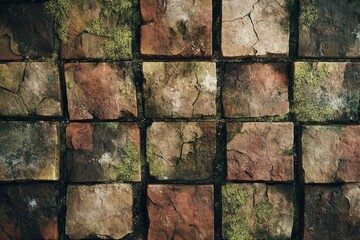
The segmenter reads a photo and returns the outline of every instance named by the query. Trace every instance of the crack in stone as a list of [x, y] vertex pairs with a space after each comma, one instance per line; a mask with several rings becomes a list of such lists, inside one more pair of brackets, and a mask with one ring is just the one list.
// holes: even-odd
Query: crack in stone
[[257, 2], [253, 4], [252, 9], [252, 11], [248, 13], [248, 16], [250, 21], [252, 25], [253, 30], [256, 36], [257, 40], [251, 47], [253, 49], [254, 53], [254, 55], [256, 55], [258, 51], [255, 47], [255, 46], [259, 41], [260, 43], [260, 41], [257, 31], [256, 31], [254, 23], [251, 17], [251, 13], [254, 11], [255, 7], [255, 5], [259, 3], [262, 0], [258, 0]]
[[195, 88], [198, 92], [196, 97], [193, 103], [192, 104], [192, 116], [194, 116], [194, 111], [195, 105], [199, 98], [201, 93], [200, 88], [201, 90], [201, 85], [199, 83], [198, 73], [199, 65], [196, 65], [196, 69], [195, 73], [196, 83]]

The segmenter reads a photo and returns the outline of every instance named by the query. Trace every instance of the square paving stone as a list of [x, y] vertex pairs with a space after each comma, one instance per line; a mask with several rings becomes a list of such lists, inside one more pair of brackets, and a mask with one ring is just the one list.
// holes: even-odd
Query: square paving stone
[[331, 126], [306, 126], [303, 128], [302, 139], [302, 159], [305, 176], [305, 182], [314, 183], [348, 182], [360, 182], [360, 125], [333, 125]]
[[293, 204], [292, 195], [293, 197], [292, 185], [285, 185], [281, 184], [273, 185], [260, 184], [229, 184], [222, 186], [222, 214], [223, 237], [228, 240], [243, 239], [249, 240], [262, 239], [290, 239], [292, 231], [293, 221]]
[[137, 110], [136, 91], [130, 62], [122, 62], [118, 63], [73, 63], [65, 64], [65, 73], [70, 119], [115, 119], [127, 117], [133, 117], [137, 116]]
[[290, 1], [284, 0], [223, 0], [222, 3], [222, 22], [221, 43], [222, 55], [225, 57], [246, 57], [250, 56], [269, 57], [278, 57], [288, 55], [289, 49], [289, 5]]
[[56, 0], [51, 0], [46, 3], [48, 11], [54, 15], [57, 23], [57, 32], [61, 41], [61, 57], [66, 59], [77, 58], [106, 59], [130, 59], [132, 55], [131, 41], [132, 41], [131, 25], [132, 11], [132, 0], [126, 0], [117, 1], [91, 0], [82, 1], [72, 0], [60, 1]]
[[225, 117], [231, 118], [242, 117], [254, 117], [277, 116], [284, 116], [289, 112], [288, 89], [288, 65], [284, 63], [277, 63], [261, 64], [257, 63], [253, 64], [227, 63], [225, 66], [225, 77], [223, 82], [222, 97]]
[[42, 121], [34, 123], [22, 122], [0, 122], [0, 181], [25, 180], [59, 180], [60, 145], [59, 123], [55, 122], [40, 122]]
[[216, 156], [216, 126], [215, 122], [155, 122], [147, 129], [147, 158], [150, 170], [150, 175], [160, 180], [193, 180], [206, 179], [212, 176], [212, 168], [213, 162]]
[[46, 57], [51, 57], [54, 50], [54, 28], [53, 30], [54, 22], [53, 17], [46, 10], [43, 3], [18, 3], [6, 4], [0, 4], [0, 60], [18, 60], [27, 57], [31, 58]]
[[12, 63], [8, 63], [0, 64], [0, 115], [5, 116], [26, 116], [30, 115], [53, 116], [62, 116], [59, 74], [58, 68], [54, 64], [43, 62], [31, 62], [27, 63], [21, 62], [14, 62]]
[[331, 239], [354, 240], [360, 239], [360, 184], [346, 184], [342, 186], [328, 186], [324, 185], [320, 186], [305, 186], [305, 219], [304, 240], [321, 239]]
[[214, 239], [214, 204], [213, 195], [214, 193], [213, 186], [209, 185], [190, 185], [186, 186], [182, 185], [149, 185], [147, 190], [148, 196], [148, 211], [150, 223], [148, 233], [148, 240], [160, 240], [183, 239], [188, 239], [209, 240]]
[[66, 226], [66, 233], [70, 239], [81, 239], [85, 238], [90, 239], [119, 239], [131, 233], [133, 228], [132, 222], [133, 195], [133, 191], [130, 184], [100, 184], [102, 185], [80, 186], [69, 186], [67, 190], [67, 197]]
[[69, 123], [66, 130], [67, 158], [68, 176], [70, 181], [81, 182], [110, 181], [140, 181], [140, 132], [138, 126], [132, 123], [121, 123], [107, 122], [105, 123]]
[[59, 239], [58, 228], [58, 224], [55, 186], [52, 184], [31, 184], [4, 185], [0, 185], [0, 239], [6, 240], [9, 239], [29, 239], [33, 240], [40, 239], [45, 239], [52, 240]]
[[326, 0], [300, 0], [299, 34], [299, 56], [304, 57], [360, 57], [360, 18], [358, 17], [360, 13], [360, 4], [356, 1], [351, 0], [347, 1], [339, 0], [330, 1]]
[[294, 109], [297, 119], [301, 121], [351, 120], [358, 120], [358, 113], [360, 98], [360, 80], [359, 75], [360, 67], [359, 63], [349, 63], [344, 62], [340, 63], [316, 62], [315, 63], [305, 62], [295, 62], [295, 69], [294, 98]]
[[145, 113], [147, 117], [182, 117], [184, 118], [210, 116], [215, 116], [216, 112], [216, 103], [215, 101], [217, 88], [216, 71], [216, 67], [215, 63], [197, 62], [143, 62], [144, 84], [145, 106]]
[[141, 30], [141, 40], [140, 42], [141, 54], [149, 56], [155, 55], [173, 57], [208, 57], [212, 55], [212, 0], [183, 1], [173, 0], [160, 1], [156, 0], [140, 0], [141, 14], [142, 21]]
[[289, 181], [293, 180], [293, 124], [288, 122], [284, 123], [243, 123], [233, 122], [227, 124], [227, 180], [248, 180], [255, 181], [259, 180], [270, 181]]

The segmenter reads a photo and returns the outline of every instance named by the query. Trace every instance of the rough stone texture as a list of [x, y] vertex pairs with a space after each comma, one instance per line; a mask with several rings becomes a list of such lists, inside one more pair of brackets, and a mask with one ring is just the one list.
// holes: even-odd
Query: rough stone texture
[[225, 77], [223, 82], [222, 97], [225, 117], [253, 117], [276, 116], [284, 116], [289, 112], [288, 91], [288, 65], [283, 63], [257, 64], [259, 63], [250, 64], [229, 63], [225, 65]]
[[305, 219], [304, 240], [317, 239], [334, 239], [355, 240], [359, 239], [360, 233], [360, 184], [346, 184], [342, 186], [305, 186]]
[[249, 180], [282, 181], [291, 181], [293, 178], [293, 123], [227, 123], [227, 179], [232, 180]]
[[245, 240], [266, 239], [290, 239], [293, 225], [293, 214], [292, 185], [242, 184], [229, 184], [222, 187], [222, 208], [223, 216], [222, 220], [223, 228], [223, 237], [228, 240], [247, 239]]
[[228, 57], [245, 56], [281, 56], [288, 55], [289, 47], [289, 25], [288, 0], [224, 0], [222, 3], [222, 31], [221, 35], [222, 41], [221, 47], [223, 56]]
[[303, 167], [305, 174], [305, 182], [315, 183], [344, 182], [360, 182], [360, 125], [334, 125], [332, 126], [306, 126], [303, 128], [302, 141], [302, 154]]
[[358, 119], [358, 111], [360, 99], [360, 79], [358, 75], [360, 70], [360, 63], [329, 63], [319, 62], [315, 63], [303, 62], [296, 62], [295, 67], [294, 106], [294, 109], [297, 119], [301, 121], [315, 121], [338, 120], [354, 120]]
[[59, 128], [59, 124], [55, 122], [38, 122], [34, 123], [14, 122], [0, 122], [0, 181], [23, 180], [55, 180], [59, 179], [60, 143]]
[[136, 92], [131, 69], [130, 62], [121, 62], [119, 63], [75, 63], [65, 64], [65, 73], [70, 119], [115, 119], [123, 117], [132, 117], [137, 116]]
[[93, 238], [108, 239], [119, 239], [132, 232], [132, 215], [133, 199], [132, 188], [130, 184], [99, 184], [101, 185], [81, 186], [69, 186], [67, 190], [66, 232], [66, 234], [72, 239]]
[[299, 55], [303, 57], [360, 57], [360, 20], [358, 17], [360, 13], [360, 6], [358, 2], [350, 0], [346, 1], [339, 0], [335, 1], [321, 0], [300, 0], [299, 37]]
[[212, 174], [212, 167], [216, 152], [216, 129], [215, 122], [155, 122], [147, 129], [147, 159], [149, 163], [150, 174], [156, 178], [162, 180], [175, 179], [192, 180], [209, 178]]
[[130, 0], [113, 1], [91, 0], [83, 1], [71, 0], [67, 0], [67, 4], [56, 2], [48, 5], [49, 10], [58, 18], [59, 27], [58, 32], [62, 41], [61, 48], [61, 57], [66, 59], [73, 58], [93, 58], [102, 59], [106, 58], [115, 59], [127, 59], [131, 58], [131, 42], [132, 38], [131, 27], [131, 7], [132, 5]]
[[141, 41], [140, 46], [142, 55], [156, 55], [176, 57], [211, 56], [212, 52], [212, 0], [183, 1], [173, 0], [160, 1], [156, 0], [140, 0], [142, 22], [141, 31]]
[[213, 116], [216, 114], [216, 102], [215, 102], [217, 86], [216, 75], [216, 67], [215, 63], [211, 63], [201, 62], [197, 63], [187, 62], [143, 62], [145, 104], [145, 113], [147, 117], [190, 117]]
[[12, 63], [0, 64], [0, 115], [7, 116], [24, 116], [31, 115], [54, 116], [62, 116], [60, 90], [60, 85], [58, 68], [53, 64], [42, 62], [33, 62], [25, 63], [16, 62]]
[[15, 3], [11, 4], [0, 4], [0, 59], [11, 60], [18, 60], [27, 57], [33, 58], [36, 57], [50, 57], [53, 53], [54, 32], [53, 29], [54, 21], [50, 14], [47, 13], [42, 3]]
[[209, 185], [186, 186], [176, 185], [148, 185], [148, 211], [150, 224], [148, 232], [148, 240], [164, 240], [179, 239], [183, 240], [188, 239], [209, 240], [214, 239], [214, 213], [213, 186]]
[[107, 122], [105, 123], [68, 123], [66, 133], [66, 143], [68, 148], [67, 155], [67, 163], [69, 180], [78, 182], [111, 181], [117, 180], [124, 181], [140, 181], [140, 132], [137, 124], [127, 123], [119, 123]]
[[59, 238], [58, 230], [55, 188], [54, 184], [27, 184], [25, 185], [0, 185], [0, 239], [4, 240], [21, 239], [27, 239], [32, 240], [41, 239], [54, 240]]

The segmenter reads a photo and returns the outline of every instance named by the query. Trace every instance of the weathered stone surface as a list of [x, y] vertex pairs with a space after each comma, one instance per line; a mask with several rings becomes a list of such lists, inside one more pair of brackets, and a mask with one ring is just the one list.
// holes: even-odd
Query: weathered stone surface
[[92, 0], [83, 1], [71, 0], [62, 1], [54, 0], [50, 0], [46, 5], [49, 11], [54, 15], [58, 25], [57, 31], [61, 41], [61, 58], [74, 58], [127, 59], [131, 58], [131, 43], [132, 39], [131, 26], [132, 4], [131, 0], [112, 1]]
[[360, 184], [346, 184], [342, 186], [305, 186], [305, 219], [304, 240], [317, 239], [334, 239], [355, 240], [359, 239], [360, 233]]
[[133, 201], [132, 188], [130, 184], [100, 184], [102, 185], [82, 186], [69, 186], [67, 190], [66, 232], [66, 234], [72, 239], [93, 238], [109, 239], [119, 239], [132, 232], [132, 213]]
[[0, 185], [0, 239], [4, 240], [21, 239], [43, 239], [52, 240], [59, 239], [57, 219], [57, 210], [55, 194], [55, 188], [53, 184], [27, 184], [25, 185]]
[[223, 82], [222, 97], [225, 117], [253, 117], [276, 116], [284, 116], [289, 112], [288, 91], [288, 65], [283, 63], [257, 64], [259, 63], [250, 64], [229, 63], [225, 65], [225, 77]]
[[50, 57], [53, 53], [54, 31], [53, 29], [54, 21], [51, 15], [47, 13], [42, 3], [14, 3], [10, 4], [0, 4], [0, 59], [11, 60], [16, 60], [28, 57], [32, 58], [37, 57]]
[[68, 176], [70, 181], [80, 182], [109, 181], [140, 181], [140, 133], [138, 125], [130, 123], [121, 123], [107, 122], [105, 123], [68, 123], [66, 133], [66, 143], [68, 148], [67, 155]]
[[183, 57], [202, 56], [211, 56], [212, 52], [212, 0], [185, 1], [171, 0], [162, 1], [152, 0], [140, 0], [142, 22], [141, 31], [141, 53], [144, 55], [156, 55], [176, 57], [177, 56]]
[[209, 185], [186, 186], [176, 185], [148, 185], [148, 211], [150, 223], [148, 234], [148, 240], [160, 240], [183, 239], [190, 239], [209, 240], [214, 239], [214, 215], [213, 211], [214, 207], [213, 192], [213, 186]]
[[32, 179], [33, 180], [57, 180], [59, 177], [60, 146], [59, 133], [59, 124], [55, 122], [38, 122], [34, 123], [14, 122], [0, 122], [0, 180], [4, 181]]
[[334, 125], [332, 126], [306, 126], [303, 128], [302, 141], [302, 154], [303, 167], [305, 174], [305, 182], [318, 183], [339, 182], [360, 182], [360, 125]]
[[212, 165], [215, 158], [216, 150], [216, 131], [215, 122], [155, 122], [147, 129], [147, 159], [149, 163], [150, 170], [150, 174], [156, 178], [161, 180], [176, 179], [183, 179], [187, 180], [194, 179], [204, 179], [209, 178], [212, 174]]
[[293, 123], [233, 123], [227, 123], [227, 179], [232, 180], [249, 180], [282, 181], [291, 181], [293, 178]]
[[244, 184], [229, 184], [222, 187], [222, 211], [223, 237], [229, 240], [244, 239], [248, 240], [263, 239], [290, 239], [292, 230], [293, 213], [292, 186], [288, 185]]
[[113, 63], [75, 63], [65, 64], [65, 73], [70, 119], [115, 119], [123, 117], [132, 117], [137, 116], [136, 92], [131, 69], [130, 62], [121, 62], [117, 64]]
[[358, 111], [360, 99], [360, 79], [358, 75], [360, 70], [360, 63], [331, 63], [319, 62], [315, 63], [303, 62], [296, 62], [295, 67], [294, 106], [294, 109], [297, 119], [301, 121], [315, 121], [338, 120], [354, 120], [358, 119]]
[[360, 6], [357, 1], [343, 1], [339, 0], [335, 1], [321, 0], [301, 0], [300, 3], [299, 34], [299, 55], [305, 57], [360, 57], [360, 20], [358, 17], [360, 13]]
[[216, 115], [216, 102], [215, 102], [217, 86], [216, 75], [216, 67], [215, 63], [198, 62], [200, 63], [186, 62], [143, 62], [145, 103], [145, 113], [147, 117], [189, 117], [212, 116]]
[[12, 63], [0, 64], [0, 115], [7, 116], [24, 116], [31, 115], [54, 116], [58, 116], [62, 115], [61, 102], [60, 85], [58, 68], [53, 64], [42, 62], [32, 62], [26, 63], [14, 62]]
[[288, 55], [289, 45], [289, 24], [288, 1], [284, 0], [224, 0], [222, 3], [222, 43], [221, 47], [223, 56], [227, 57], [246, 56], [281, 56]]

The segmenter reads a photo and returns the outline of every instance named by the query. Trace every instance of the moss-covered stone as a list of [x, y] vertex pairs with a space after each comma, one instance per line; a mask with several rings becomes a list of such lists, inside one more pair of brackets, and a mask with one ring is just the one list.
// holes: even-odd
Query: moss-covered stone
[[301, 2], [303, 3], [300, 13], [300, 15], [299, 19], [301, 28], [304, 32], [308, 32], [310, 29], [319, 18], [319, 11], [315, 4], [316, 4], [316, 0], [306, 0]]

